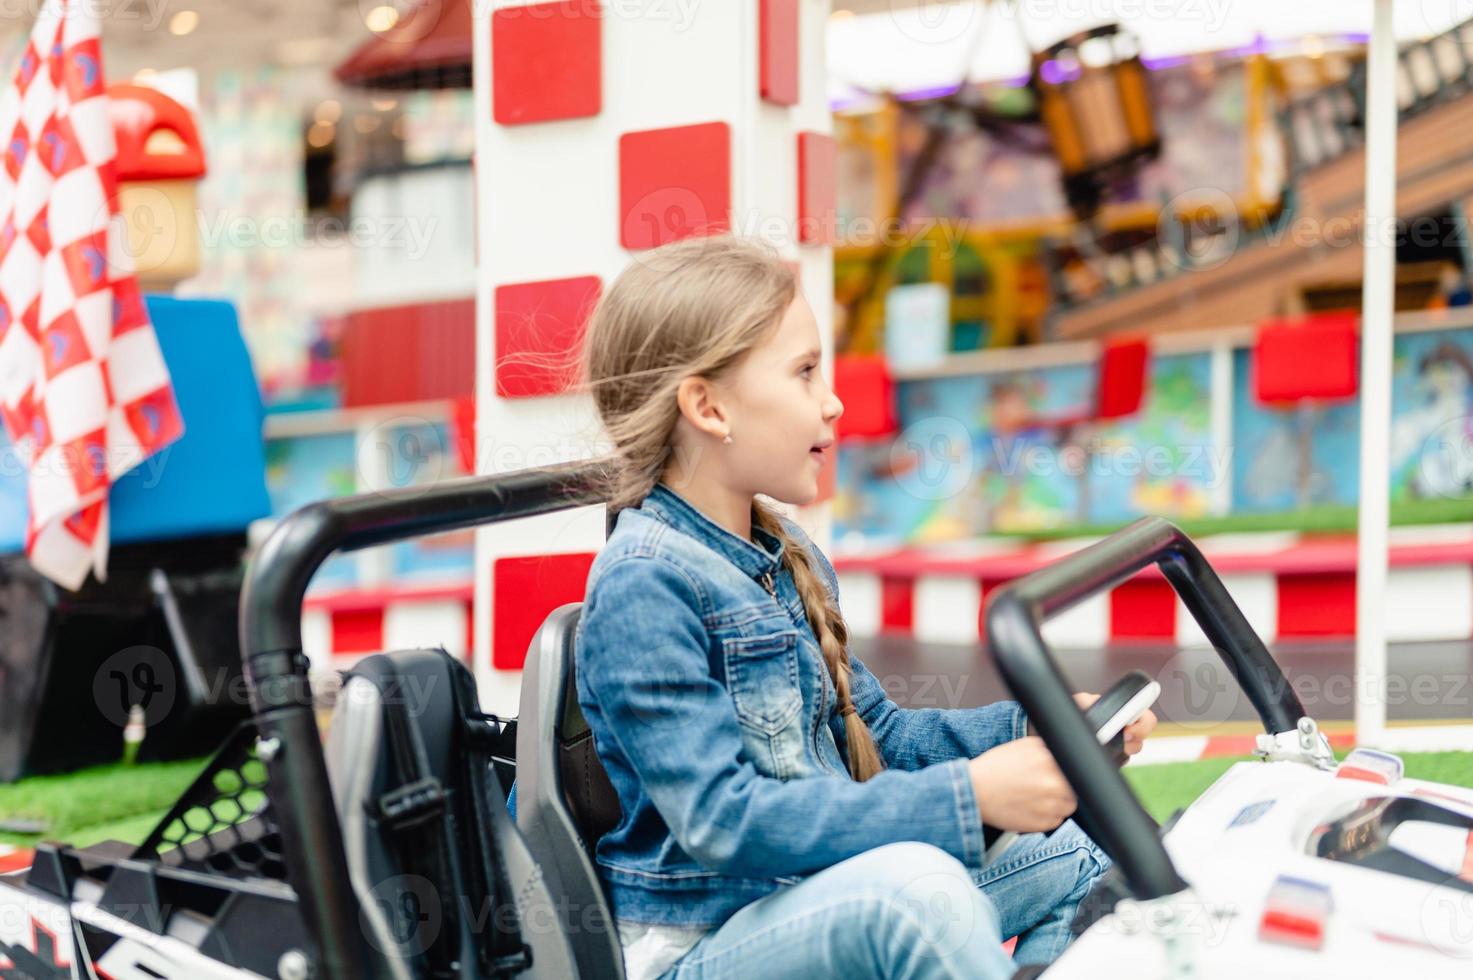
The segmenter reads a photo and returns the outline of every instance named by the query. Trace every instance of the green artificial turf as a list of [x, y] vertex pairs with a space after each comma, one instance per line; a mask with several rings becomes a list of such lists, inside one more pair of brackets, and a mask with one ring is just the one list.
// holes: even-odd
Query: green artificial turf
[[84, 844], [112, 837], [138, 844], [202, 770], [207, 760], [195, 760], [127, 766], [120, 763], [86, 769], [70, 774], [31, 777], [9, 785], [0, 785], [0, 825], [9, 820], [37, 820], [47, 827], [42, 834], [0, 833], [0, 843], [29, 846], [44, 838]]
[[[1250, 758], [1249, 756], [1215, 758], [1190, 762], [1125, 767], [1123, 773], [1150, 815], [1159, 822], [1164, 821], [1180, 808], [1186, 807], [1233, 765]], [[1400, 753], [1407, 777], [1473, 788], [1473, 753], [1452, 751], [1431, 753]], [[1343, 758], [1343, 750], [1336, 755]]]
[[[110, 839], [139, 844], [203, 768], [206, 759], [183, 762], [102, 766], [67, 775], [34, 777], [11, 785], [0, 785], [0, 823], [10, 819], [43, 820], [48, 828], [44, 834], [0, 834], [0, 843], [29, 846], [43, 839], [61, 840], [82, 846]], [[1226, 757], [1191, 762], [1125, 767], [1124, 774], [1150, 814], [1161, 822], [1176, 810], [1189, 804], [1234, 764], [1249, 757]], [[1403, 753], [1406, 776], [1473, 788], [1473, 752]]]

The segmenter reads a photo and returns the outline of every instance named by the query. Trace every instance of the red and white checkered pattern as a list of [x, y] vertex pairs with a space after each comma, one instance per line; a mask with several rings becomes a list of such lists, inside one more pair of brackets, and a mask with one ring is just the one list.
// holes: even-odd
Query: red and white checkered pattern
[[166, 368], [136, 282], [117, 205], [114, 135], [107, 109], [96, 11], [81, 4], [46, 4], [42, 10], [11, 86], [0, 99], [0, 137], [5, 143], [0, 168], [0, 408], [8, 433], [30, 467], [27, 551], [36, 569], [69, 589], [80, 588], [90, 571], [105, 576], [108, 535], [106, 500], [112, 481], [182, 435], [182, 426]]

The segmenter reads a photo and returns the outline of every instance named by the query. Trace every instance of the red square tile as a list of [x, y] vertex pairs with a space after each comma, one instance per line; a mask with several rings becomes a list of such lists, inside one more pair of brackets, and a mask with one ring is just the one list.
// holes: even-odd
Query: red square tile
[[799, 0], [761, 0], [759, 17], [760, 63], [759, 69], [761, 98], [769, 102], [782, 105], [796, 105], [799, 100], [800, 56], [799, 39]]
[[548, 614], [563, 604], [583, 601], [589, 571], [596, 556], [593, 552], [568, 554], [510, 557], [496, 560], [493, 567], [493, 623], [492, 664], [498, 670], [522, 670], [530, 642]]
[[601, 109], [601, 5], [583, 0], [568, 0], [494, 10], [492, 17], [493, 117], [504, 126], [597, 115]]
[[1278, 579], [1277, 635], [1281, 638], [1295, 637], [1354, 636], [1356, 625], [1355, 573], [1351, 572], [1341, 573], [1282, 574]]
[[834, 358], [834, 392], [844, 404], [844, 411], [837, 424], [839, 440], [892, 436], [897, 430], [894, 384], [884, 355], [846, 354]]
[[647, 249], [692, 236], [723, 233], [730, 228], [731, 194], [731, 130], [724, 121], [686, 126], [627, 133], [619, 141], [621, 245], [628, 250]]
[[566, 390], [573, 379], [573, 368], [587, 318], [601, 292], [601, 281], [596, 275], [556, 280], [502, 285], [495, 290], [495, 376], [498, 395], [508, 398], [522, 398], [553, 394]]
[[1259, 330], [1253, 356], [1253, 374], [1255, 395], [1260, 403], [1270, 404], [1309, 398], [1344, 398], [1354, 396], [1358, 390], [1358, 315], [1352, 312], [1319, 314], [1295, 320], [1272, 320], [1265, 322]]
[[347, 654], [376, 653], [383, 650], [383, 627], [384, 611], [382, 607], [354, 609], [337, 609], [330, 612], [333, 655]]
[[1126, 339], [1107, 342], [1102, 349], [1097, 381], [1097, 417], [1102, 420], [1126, 417], [1134, 414], [1140, 409], [1145, 391], [1149, 357], [1148, 343], [1141, 339]]
[[1169, 582], [1158, 576], [1143, 575], [1123, 583], [1110, 592], [1110, 636], [1112, 640], [1130, 639], [1173, 640], [1175, 636], [1177, 596]]
[[813, 132], [799, 132], [798, 137], [798, 241], [806, 244], [833, 245], [837, 237], [835, 226], [837, 218], [836, 175], [836, 145], [833, 137]]

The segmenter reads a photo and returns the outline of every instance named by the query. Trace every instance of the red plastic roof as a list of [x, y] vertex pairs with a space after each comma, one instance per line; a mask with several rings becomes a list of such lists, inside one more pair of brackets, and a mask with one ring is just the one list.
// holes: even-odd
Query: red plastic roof
[[367, 40], [334, 70], [335, 77], [344, 84], [370, 88], [460, 87], [469, 85], [472, 56], [472, 0], [419, 0], [393, 28]]

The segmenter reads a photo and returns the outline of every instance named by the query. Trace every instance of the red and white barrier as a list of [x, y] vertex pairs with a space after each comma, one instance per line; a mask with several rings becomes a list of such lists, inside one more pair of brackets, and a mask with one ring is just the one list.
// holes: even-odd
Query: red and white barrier
[[[879, 553], [836, 555], [843, 609], [853, 636], [909, 635], [928, 643], [975, 643], [981, 639], [981, 613], [988, 590], [1092, 543], [1084, 539], [1038, 544], [982, 542], [935, 550], [903, 549]], [[1208, 536], [1197, 542], [1254, 629], [1266, 640], [1353, 636], [1355, 631], [1355, 543], [1352, 537], [1315, 537], [1278, 533]], [[1386, 602], [1388, 639], [1395, 642], [1473, 638], [1473, 524], [1394, 528]], [[1113, 641], [1161, 641], [1187, 646], [1205, 644], [1205, 638], [1161, 573], [1152, 567], [1105, 595], [1087, 600], [1045, 624], [1044, 637], [1058, 648], [1096, 648]]]
[[[976, 644], [981, 638], [981, 613], [987, 591], [1091, 543], [1071, 540], [1032, 545], [1012, 541], [972, 542], [923, 551], [915, 549], [835, 556], [844, 613], [853, 636], [908, 635], [927, 643]], [[1287, 533], [1207, 536], [1198, 542], [1251, 625], [1267, 641], [1351, 636], [1354, 632], [1354, 539], [1313, 538]], [[438, 646], [465, 657], [471, 649], [471, 583], [440, 586], [393, 588], [312, 595], [306, 602], [302, 624], [307, 655], [331, 667], [348, 666], [356, 656], [381, 650]], [[1396, 642], [1473, 639], [1473, 525], [1393, 529], [1387, 606], [1389, 638]], [[515, 689], [526, 647], [545, 614], [560, 604], [579, 600], [594, 551], [509, 556], [494, 561], [496, 625], [484, 663]], [[1164, 578], [1152, 568], [1109, 593], [1084, 602], [1044, 625], [1046, 638], [1058, 648], [1097, 648], [1114, 641], [1173, 643], [1182, 646], [1205, 645], [1205, 639]]]
[[468, 583], [431, 588], [392, 588], [313, 595], [304, 604], [302, 631], [304, 649], [315, 667], [344, 668], [360, 655], [390, 650], [441, 647], [458, 656], [466, 656], [471, 648], [470, 637], [472, 586]]

